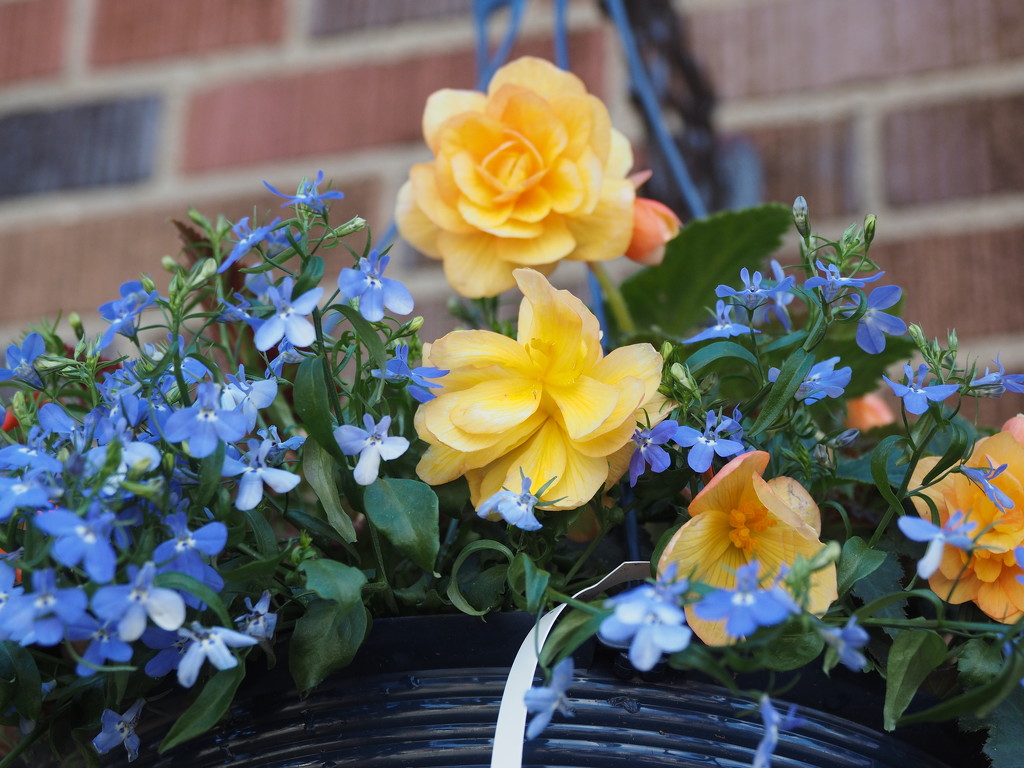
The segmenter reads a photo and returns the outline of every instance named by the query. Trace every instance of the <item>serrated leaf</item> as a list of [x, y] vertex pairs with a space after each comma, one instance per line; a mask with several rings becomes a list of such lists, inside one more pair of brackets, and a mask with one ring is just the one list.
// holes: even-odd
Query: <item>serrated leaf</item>
[[304, 359], [295, 373], [294, 400], [295, 408], [306, 430], [320, 445], [340, 462], [346, 462], [345, 457], [333, 435], [334, 420], [330, 410], [322, 360], [318, 357], [310, 357]]
[[843, 595], [859, 581], [867, 577], [880, 567], [888, 555], [882, 551], [869, 548], [863, 538], [855, 536], [849, 539], [843, 544], [842, 553], [837, 566], [837, 586], [839, 595]]
[[883, 709], [883, 724], [886, 731], [895, 730], [898, 720], [929, 673], [945, 660], [946, 644], [939, 635], [929, 630], [900, 630], [896, 635], [889, 653], [887, 663], [885, 703]]
[[245, 675], [245, 666], [243, 662], [232, 668], [219, 671], [205, 683], [196, 699], [174, 724], [158, 747], [158, 752], [162, 753], [180, 744], [205, 732], [215, 725], [228, 710], [238, 688]]
[[783, 236], [791, 225], [791, 210], [786, 206], [771, 204], [743, 210], [722, 212], [687, 224], [676, 238], [667, 245], [665, 259], [659, 266], [645, 269], [622, 282], [623, 296], [638, 327], [658, 327], [671, 335], [682, 336], [707, 316], [704, 307], [714, 306], [716, 285], [737, 283], [741, 267], [757, 268], [780, 246]]
[[[904, 607], [907, 599], [902, 595], [904, 572], [894, 554], [886, 552], [882, 563], [870, 573], [855, 582], [851, 588], [853, 594], [865, 603], [865, 608], [872, 607], [870, 612], [862, 610], [857, 611], [858, 617], [870, 616], [901, 619], [906, 618]], [[888, 629], [884, 630], [891, 636], [895, 635], [895, 630]], [[873, 603], [879, 606], [876, 610]]]
[[365, 489], [364, 504], [367, 516], [372, 524], [399, 550], [425, 571], [432, 572], [439, 549], [439, 517], [437, 496], [429, 486], [418, 480], [381, 478]]
[[335, 462], [329, 453], [321, 447], [317, 441], [307, 441], [303, 447], [302, 470], [305, 477], [316, 494], [324, 508], [329, 523], [344, 540], [351, 543], [356, 541], [357, 536], [350, 517], [344, 511], [337, 485], [334, 478]]
[[1019, 768], [1021, 757], [1021, 744], [1024, 744], [1024, 688], [1018, 685], [1008, 697], [995, 709], [988, 716], [989, 733], [983, 750], [992, 762], [992, 768]]
[[886, 337], [886, 348], [880, 353], [873, 355], [863, 351], [857, 344], [853, 334], [854, 325], [833, 327], [827, 339], [816, 351], [822, 359], [837, 356], [841, 358], [838, 366], [850, 366], [852, 372], [850, 382], [844, 389], [844, 398], [849, 399], [863, 396], [877, 390], [882, 382], [881, 377], [892, 365], [910, 359], [915, 353], [915, 343], [908, 337]]

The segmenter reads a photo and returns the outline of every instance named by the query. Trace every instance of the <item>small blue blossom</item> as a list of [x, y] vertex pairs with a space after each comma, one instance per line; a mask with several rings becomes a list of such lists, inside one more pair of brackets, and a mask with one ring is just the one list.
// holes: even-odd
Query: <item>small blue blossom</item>
[[665, 420], [651, 429], [636, 428], [632, 437], [637, 446], [630, 459], [629, 468], [630, 487], [634, 487], [648, 465], [653, 473], [664, 472], [671, 464], [671, 459], [667, 451], [661, 446], [674, 438], [680, 428], [675, 420]]
[[819, 632], [827, 645], [835, 650], [841, 663], [853, 672], [862, 672], [868, 660], [861, 651], [866, 645], [869, 639], [869, 635], [857, 622], [856, 616], [851, 616], [844, 627], [837, 627], [819, 628]]
[[815, 276], [806, 280], [803, 287], [808, 290], [815, 288], [821, 288], [825, 300], [830, 302], [836, 298], [842, 288], [859, 288], [882, 277], [886, 273], [880, 272], [871, 276], [862, 278], [842, 277], [837, 265], [830, 263], [825, 265], [819, 259], [816, 263], [817, 268], [825, 273], [824, 277]]
[[286, 199], [280, 207], [297, 206], [304, 206], [319, 214], [324, 212], [325, 206], [323, 201], [329, 199], [344, 199], [344, 193], [333, 190], [320, 193], [317, 189], [324, 179], [324, 170], [319, 170], [315, 181], [309, 182], [306, 178], [301, 182], [295, 195], [289, 195], [281, 192], [264, 180], [264, 185], [269, 191], [278, 196]]
[[779, 716], [767, 694], [763, 694], [760, 700], [760, 710], [764, 728], [764, 734], [758, 745], [751, 768], [771, 768], [771, 759], [777, 747], [780, 733], [784, 730], [789, 731], [806, 724], [806, 720], [796, 716], [796, 705], [790, 706], [785, 716]]
[[897, 524], [902, 533], [910, 539], [919, 542], [928, 542], [925, 554], [917, 563], [917, 575], [924, 580], [930, 578], [938, 568], [946, 545], [952, 546], [969, 553], [976, 546], [971, 533], [976, 526], [974, 522], [966, 521], [963, 511], [957, 510], [942, 527], [937, 526], [929, 520], [913, 515], [907, 515], [900, 517]]
[[188, 638], [180, 636], [176, 631], [169, 631], [153, 627], [147, 627], [141, 637], [141, 641], [147, 648], [158, 651], [146, 664], [144, 668], [145, 675], [155, 678], [161, 678], [177, 668], [189, 642]]
[[241, 363], [236, 376], [229, 374], [225, 377], [227, 381], [221, 393], [221, 404], [223, 408], [231, 410], [239, 410], [246, 418], [246, 431], [252, 431], [255, 427], [258, 416], [258, 410], [269, 407], [274, 401], [277, 395], [278, 387], [276, 379], [259, 379], [251, 381], [247, 379], [244, 367]]
[[31, 574], [32, 590], [16, 597], [10, 597], [4, 611], [4, 629], [8, 637], [24, 646], [34, 644], [46, 647], [56, 645], [64, 639], [66, 627], [80, 618], [85, 612], [87, 601], [86, 593], [79, 587], [58, 589], [54, 569], [40, 569]]
[[990, 397], [997, 397], [1007, 390], [1017, 393], [1024, 393], [1024, 374], [1006, 374], [998, 354], [994, 362], [998, 368], [997, 372], [991, 373], [987, 366], [984, 374], [970, 382], [971, 390], [978, 390], [974, 394]]
[[[878, 354], [885, 350], [886, 343], [885, 335], [900, 336], [907, 332], [907, 324], [900, 318], [881, 311], [890, 308], [899, 302], [903, 291], [897, 286], [882, 286], [872, 290], [867, 297], [867, 308], [863, 315], [859, 318], [855, 336], [856, 342], [860, 348], [869, 354]], [[847, 317], [851, 317], [860, 306], [860, 294], [854, 294], [850, 297], [852, 303], [843, 306], [847, 311], [842, 314]]]
[[902, 398], [906, 411], [912, 414], [919, 415], [927, 411], [929, 402], [941, 402], [951, 396], [958, 390], [958, 386], [954, 384], [923, 386], [928, 373], [928, 367], [925, 363], [921, 363], [915, 376], [909, 363], [904, 366], [906, 384], [893, 382], [883, 374], [883, 378], [898, 397]]
[[283, 378], [283, 366], [287, 364], [294, 364], [301, 363], [305, 356], [295, 349], [294, 345], [285, 338], [278, 344], [277, 351], [277, 355], [270, 362], [269, 367], [264, 374], [268, 376], [272, 374], [277, 378]]
[[519, 495], [506, 489], [497, 492], [483, 502], [477, 509], [477, 515], [481, 518], [489, 518], [493, 515], [497, 515], [507, 523], [526, 531], [533, 531], [538, 530], [543, 526], [536, 518], [534, 510], [539, 501], [538, 495], [531, 494], [532, 481], [520, 470], [522, 483]]
[[237, 322], [244, 322], [255, 329], [262, 322], [258, 319], [253, 317], [249, 312], [252, 307], [251, 302], [239, 293], [233, 294], [238, 302], [238, 305], [233, 305], [223, 297], [219, 300], [222, 307], [221, 312], [215, 318], [216, 322], [226, 323]]
[[535, 714], [526, 731], [526, 739], [531, 740], [540, 735], [550, 722], [555, 710], [568, 717], [573, 717], [574, 713], [568, 701], [566, 693], [572, 679], [574, 670], [572, 657], [566, 657], [552, 669], [550, 685], [530, 688], [524, 696], [524, 703], [528, 712]]
[[408, 362], [409, 349], [408, 345], [400, 344], [395, 347], [395, 357], [388, 361], [383, 372], [379, 369], [373, 369], [370, 374], [378, 378], [382, 377], [387, 381], [399, 383], [408, 379], [409, 384], [408, 389], [410, 395], [418, 402], [423, 403], [428, 402], [437, 396], [428, 389], [442, 387], [444, 384], [427, 380], [440, 378], [448, 374], [448, 370], [434, 367], [422, 366], [411, 368]]
[[6, 354], [6, 363], [8, 367], [0, 369], [0, 382], [16, 378], [38, 388], [43, 388], [42, 380], [34, 365], [35, 360], [45, 352], [45, 343], [40, 333], [30, 333], [24, 340], [20, 347], [15, 344], [8, 346]]
[[770, 265], [772, 271], [773, 285], [764, 290], [769, 301], [758, 306], [754, 311], [753, 320], [755, 324], [766, 324], [773, 318], [777, 320], [788, 333], [792, 327], [787, 307], [794, 301], [795, 296], [790, 289], [794, 286], [790, 283], [786, 288], [782, 287], [787, 278], [778, 260], [772, 259]]
[[270, 604], [270, 592], [265, 590], [254, 606], [249, 597], [245, 597], [244, 602], [249, 612], [234, 619], [240, 631], [244, 634], [259, 640], [272, 640], [275, 631], [277, 618], [275, 613], [269, 612]]
[[293, 299], [292, 294], [294, 283], [291, 277], [285, 277], [278, 286], [271, 286], [268, 290], [270, 302], [274, 305], [274, 314], [264, 320], [257, 330], [255, 336], [255, 344], [258, 350], [262, 352], [269, 350], [285, 338], [295, 347], [302, 348], [310, 345], [317, 339], [314, 325], [306, 318], [315, 310], [323, 292], [323, 287], [316, 287]]
[[100, 340], [99, 349], [105, 349], [113, 340], [114, 335], [120, 334], [133, 339], [138, 332], [138, 318], [145, 309], [153, 305], [159, 297], [156, 291], [146, 291], [140, 281], [129, 281], [122, 284], [120, 288], [121, 298], [104, 304], [99, 307], [99, 313], [110, 325]]
[[197, 458], [203, 458], [214, 453], [220, 441], [233, 442], [242, 439], [247, 433], [247, 420], [243, 413], [222, 407], [220, 399], [220, 386], [214, 383], [204, 382], [197, 386], [196, 399], [192, 406], [176, 411], [169, 416], [164, 427], [167, 440], [174, 442], [187, 442], [190, 454]]
[[106, 660], [124, 663], [130, 661], [133, 651], [131, 646], [119, 638], [115, 627], [109, 622], [101, 622], [88, 613], [84, 613], [79, 619], [69, 625], [67, 631], [68, 639], [74, 642], [88, 642], [89, 644], [81, 655], [83, 660], [76, 665], [76, 674], [80, 677], [88, 677], [97, 673], [97, 667], [102, 667]]
[[222, 473], [224, 477], [241, 475], [238, 484], [238, 493], [235, 503], [237, 509], [244, 511], [255, 508], [262, 499], [265, 485], [277, 493], [287, 493], [294, 489], [302, 479], [296, 474], [270, 465], [270, 455], [277, 452], [279, 444], [275, 439], [265, 439], [261, 441], [253, 439], [249, 441], [249, 450], [239, 460], [226, 456]]
[[685, 624], [685, 614], [679, 603], [679, 598], [689, 590], [689, 583], [687, 579], [676, 580], [677, 563], [672, 563], [654, 584], [645, 584], [606, 601], [604, 606], [614, 608], [614, 612], [602, 621], [599, 631], [599, 639], [615, 647], [628, 647], [630, 663], [639, 671], [649, 671], [656, 665], [663, 653], [674, 653], [684, 650], [691, 640], [692, 632]]
[[699, 618], [709, 621], [725, 620], [725, 630], [732, 638], [742, 638], [751, 635], [760, 627], [776, 625], [784, 621], [791, 615], [800, 613], [800, 609], [786, 591], [777, 583], [767, 589], [760, 589], [758, 581], [759, 562], [754, 559], [736, 570], [736, 589], [718, 589], [705, 595], [693, 608]]
[[170, 631], [179, 629], [185, 620], [185, 603], [180, 594], [173, 590], [154, 586], [153, 581], [156, 575], [155, 565], [150, 560], [141, 568], [132, 565], [128, 565], [128, 574], [133, 583], [129, 585], [111, 585], [100, 587], [92, 596], [92, 610], [99, 618], [117, 623], [119, 638], [127, 643], [140, 638], [147, 626], [147, 616], [160, 628]]
[[383, 416], [377, 424], [370, 414], [364, 414], [364, 430], [352, 425], [341, 425], [334, 430], [333, 435], [345, 455], [360, 455], [354, 473], [354, 478], [358, 484], [366, 486], [376, 481], [381, 460], [393, 460], [405, 453], [409, 446], [408, 440], [400, 436], [388, 436], [387, 432], [391, 423], [391, 416]]
[[720, 420], [713, 410], [706, 413], [706, 425], [703, 433], [690, 426], [679, 426], [675, 436], [675, 442], [682, 447], [690, 449], [687, 456], [687, 463], [694, 472], [703, 473], [709, 469], [716, 454], [723, 459], [744, 452], [744, 446], [742, 442], [721, 436], [732, 428], [736, 421], [732, 419]]
[[[852, 374], [852, 367], [846, 366], [836, 370], [835, 366], [841, 359], [837, 356], [817, 363], [812, 366], [798, 388], [794, 396], [797, 401], [803, 401], [806, 405], [811, 405], [825, 398], [838, 398], [842, 396], [845, 387], [849, 385]], [[768, 371], [768, 379], [771, 383], [776, 381], [780, 373], [780, 369], [773, 367]]]
[[744, 285], [743, 289], [738, 290], [726, 285], [719, 285], [716, 289], [716, 296], [720, 298], [729, 298], [734, 299], [732, 303], [744, 307], [749, 310], [754, 310], [770, 301], [774, 292], [788, 293], [794, 286], [796, 278], [783, 276], [780, 281], [762, 286], [762, 274], [756, 270], [751, 278], [748, 268], [741, 268], [740, 276]]
[[140, 745], [140, 738], [135, 732], [141, 711], [145, 703], [143, 699], [137, 699], [123, 715], [106, 708], [101, 715], [101, 732], [93, 739], [92, 743], [98, 754], [105, 754], [118, 745], [123, 743], [128, 754], [128, 763], [137, 759]]
[[344, 268], [339, 275], [338, 288], [346, 299], [359, 299], [359, 311], [366, 320], [373, 322], [380, 321], [383, 317], [385, 308], [396, 314], [405, 315], [413, 311], [414, 303], [412, 295], [402, 283], [393, 279], [382, 276], [390, 260], [390, 255], [381, 255], [375, 250], [371, 250], [366, 258], [360, 260], [356, 269]]
[[24, 593], [23, 587], [14, 585], [18, 574], [6, 561], [0, 560], [0, 641], [8, 639], [9, 631], [7, 625], [5, 609]]
[[222, 551], [227, 542], [228, 533], [227, 528], [222, 522], [212, 521], [201, 526], [193, 532], [189, 527], [187, 517], [184, 513], [176, 512], [166, 516], [163, 522], [172, 534], [172, 538], [159, 544], [153, 552], [153, 561], [169, 568], [201, 580], [206, 566], [201, 556], [214, 557]]
[[728, 305], [719, 299], [716, 303], [716, 323], [710, 327], [683, 341], [683, 343], [692, 343], [717, 338], [727, 338], [745, 335], [751, 333], [759, 333], [760, 331], [752, 329], [748, 326], [732, 321], [732, 312], [736, 305]]
[[987, 457], [988, 466], [973, 468], [961, 464], [960, 471], [979, 486], [996, 507], [1005, 512], [1015, 506], [1013, 500], [1004, 492], [991, 482], [1008, 468], [1008, 464], [1003, 464], [996, 468], [992, 462], [992, 458]]
[[110, 538], [115, 519], [114, 513], [104, 510], [90, 511], [84, 518], [66, 509], [59, 508], [34, 516], [33, 521], [38, 528], [56, 539], [52, 544], [51, 555], [58, 562], [70, 568], [82, 563], [84, 569], [92, 581], [101, 584], [109, 583], [115, 575], [117, 556], [111, 543]]
[[249, 217], [243, 217], [233, 226], [232, 231], [236, 238], [236, 243], [229, 255], [218, 268], [217, 273], [223, 273], [233, 264], [266, 239], [279, 223], [281, 218], [276, 218], [269, 224], [252, 230], [249, 224]]
[[8, 520], [16, 509], [23, 508], [42, 509], [50, 506], [51, 490], [38, 482], [33, 474], [21, 478], [0, 476], [0, 523]]
[[184, 687], [189, 688], [195, 683], [204, 661], [208, 661], [219, 670], [234, 668], [238, 663], [238, 659], [228, 648], [244, 647], [257, 644], [257, 639], [233, 630], [222, 627], [205, 627], [196, 622], [192, 622], [191, 628], [182, 627], [178, 631], [180, 635], [190, 641], [181, 658], [177, 670], [178, 683]]

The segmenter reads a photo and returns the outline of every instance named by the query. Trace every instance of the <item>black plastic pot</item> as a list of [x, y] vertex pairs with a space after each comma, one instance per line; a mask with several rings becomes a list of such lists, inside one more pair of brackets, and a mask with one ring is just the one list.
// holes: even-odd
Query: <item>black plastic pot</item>
[[[423, 617], [377, 621], [364, 648], [348, 670], [326, 681], [304, 700], [294, 693], [284, 663], [262, 675], [255, 661], [227, 720], [208, 734], [160, 756], [155, 749], [175, 713], [157, 714], [174, 706], [172, 696], [148, 706], [139, 732], [143, 742], [137, 768], [212, 768], [216, 766], [287, 768], [394, 768], [489, 767], [493, 732], [507, 668], [532, 624], [531, 616], [511, 614], [491, 617], [486, 623], [466, 616]], [[569, 693], [576, 713], [572, 719], [557, 715], [541, 737], [525, 746], [523, 765], [565, 768], [749, 767], [763, 730], [754, 703], [672, 671], [656, 682], [619, 680], [614, 671], [616, 653], [599, 651], [587, 669], [578, 672]], [[791, 691], [808, 725], [781, 735], [773, 764], [778, 768], [971, 768], [983, 765], [975, 744], [963, 742], [953, 725], [903, 733], [924, 743], [929, 752], [856, 721], [872, 723], [881, 711], [881, 700], [862, 689], [867, 677], [838, 675], [833, 679], [805, 680]], [[109, 764], [124, 765], [121, 751]]]

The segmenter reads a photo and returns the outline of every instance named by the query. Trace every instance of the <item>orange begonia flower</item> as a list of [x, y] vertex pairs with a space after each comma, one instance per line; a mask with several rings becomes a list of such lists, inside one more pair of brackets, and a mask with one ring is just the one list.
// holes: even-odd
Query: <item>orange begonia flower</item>
[[[735, 457], [699, 492], [689, 505], [690, 520], [679, 529], [666, 547], [659, 562], [658, 570], [663, 573], [671, 563], [676, 563], [680, 574], [688, 574], [692, 580], [720, 589], [735, 589], [736, 570], [754, 560], [760, 564], [759, 580], [770, 580], [777, 576], [782, 566], [791, 566], [799, 556], [809, 559], [821, 550], [819, 509], [806, 490], [790, 477], [778, 477], [766, 482], [762, 476], [770, 457], [764, 451], [753, 451]], [[836, 566], [830, 565], [812, 574], [807, 609], [821, 616], [837, 597]], [[708, 621], [697, 618], [691, 606], [686, 606], [687, 622], [696, 634], [708, 645], [724, 645], [730, 642], [723, 621]]]
[[415, 417], [417, 432], [430, 445], [416, 469], [425, 482], [438, 485], [466, 475], [475, 506], [504, 488], [520, 488], [520, 470], [532, 480], [532, 491], [556, 477], [544, 499], [561, 499], [547, 509], [574, 509], [588, 502], [603, 485], [618, 478], [625, 469], [634, 446], [631, 437], [639, 419], [655, 424], [663, 420], [665, 399], [658, 393], [664, 359], [650, 344], [633, 344], [603, 355], [598, 321], [580, 300], [567, 291], [554, 289], [543, 275], [532, 269], [519, 269], [513, 274], [524, 296], [520, 308], [517, 340], [489, 331], [458, 329], [432, 344], [425, 353], [425, 364], [449, 370], [435, 399], [420, 406]]
[[493, 296], [514, 286], [513, 269], [528, 266], [548, 275], [560, 260], [602, 261], [622, 255], [630, 242], [633, 225], [634, 187], [626, 175], [633, 161], [629, 142], [611, 126], [607, 109], [576, 76], [538, 58], [523, 57], [499, 69], [486, 92], [444, 89], [429, 96], [423, 119], [423, 133], [435, 160], [415, 165], [396, 202], [396, 219], [401, 235], [424, 254], [443, 260], [446, 277], [456, 291], [470, 298]]
[[878, 393], [870, 393], [847, 401], [847, 416], [845, 422], [846, 427], [866, 432], [873, 428], [886, 426], [895, 422], [895, 415], [892, 409]]
[[[963, 513], [965, 523], [974, 523], [975, 548], [969, 553], [949, 545], [945, 546], [938, 570], [929, 579], [930, 588], [941, 598], [955, 604], [973, 601], [993, 620], [1011, 624], [1024, 616], [1024, 586], [1016, 577], [1024, 575], [1024, 570], [1016, 564], [1014, 549], [1024, 543], [1024, 448], [1010, 432], [1001, 432], [977, 442], [965, 466], [987, 468], [989, 459], [996, 468], [1006, 463], [1007, 468], [990, 482], [1011, 499], [1015, 506], [1004, 511], [989, 498], [981, 487], [959, 472], [948, 474], [941, 481], [921, 491], [937, 506], [940, 525], [944, 525], [957, 510]], [[940, 460], [934, 456], [920, 461], [911, 477], [911, 487], [919, 486], [927, 472]], [[926, 500], [914, 496], [913, 501], [920, 515], [930, 521], [934, 520]]]

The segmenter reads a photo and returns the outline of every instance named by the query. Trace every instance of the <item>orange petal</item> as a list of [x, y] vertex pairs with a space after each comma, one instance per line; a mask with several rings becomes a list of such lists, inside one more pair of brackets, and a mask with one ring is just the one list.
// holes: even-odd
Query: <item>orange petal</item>
[[548, 101], [568, 95], [587, 96], [587, 90], [584, 84], [576, 75], [558, 68], [548, 61], [537, 57], [525, 56], [513, 61], [499, 69], [494, 75], [488, 87], [488, 96], [492, 95], [499, 91], [505, 84], [514, 84], [533, 91]]
[[423, 117], [423, 132], [425, 140], [432, 151], [437, 152], [439, 144], [438, 139], [438, 133], [443, 124], [451, 118], [466, 112], [473, 112], [482, 113], [486, 105], [486, 98], [484, 94], [476, 91], [449, 89], [442, 89], [430, 95], [427, 100]]
[[608, 260], [624, 254], [629, 245], [633, 227], [633, 210], [635, 195], [632, 185], [627, 179], [610, 180], [606, 179], [602, 187], [600, 198], [592, 213], [581, 216], [567, 217], [567, 222], [577, 248], [567, 257], [573, 260], [592, 261]]
[[723, 511], [727, 513], [740, 507], [746, 499], [751, 498], [757, 504], [756, 496], [752, 484], [752, 477], [762, 475], [770, 459], [769, 453], [762, 451], [752, 451], [736, 457], [726, 464], [698, 494], [691, 502], [688, 513], [694, 517], [708, 511]]
[[398, 192], [396, 203], [395, 216], [397, 226], [402, 237], [420, 252], [432, 258], [440, 258], [440, 253], [437, 246], [438, 227], [428, 218], [416, 204], [411, 182], [406, 181]]
[[[442, 230], [453, 233], [471, 233], [476, 230], [464, 220], [457, 210], [444, 203], [438, 190], [433, 165], [421, 163], [414, 165], [410, 171], [410, 181], [412, 186], [413, 196], [417, 206], [434, 224]], [[439, 250], [443, 251], [443, 247], [439, 240]]]

